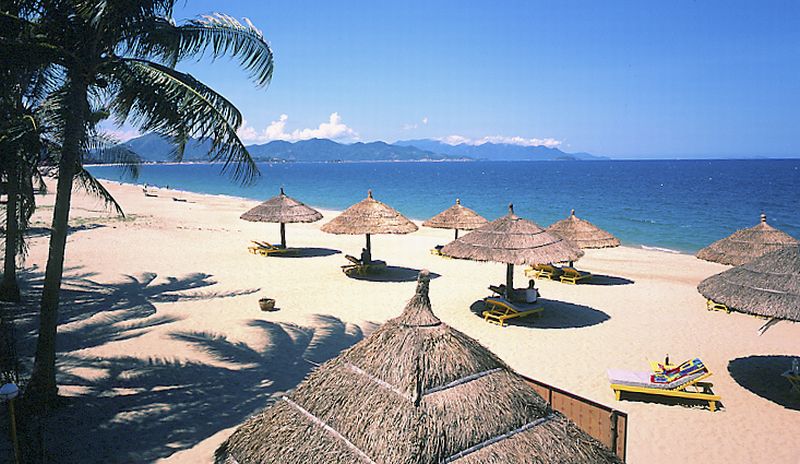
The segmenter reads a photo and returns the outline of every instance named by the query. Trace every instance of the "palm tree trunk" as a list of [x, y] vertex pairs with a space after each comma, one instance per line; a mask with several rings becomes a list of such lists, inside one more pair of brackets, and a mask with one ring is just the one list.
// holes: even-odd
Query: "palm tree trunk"
[[70, 88], [69, 100], [66, 105], [65, 124], [62, 154], [58, 167], [58, 179], [47, 263], [41, 302], [39, 332], [37, 340], [35, 359], [31, 378], [26, 391], [26, 395], [32, 407], [46, 409], [53, 404], [57, 398], [55, 356], [59, 298], [62, 279], [73, 180], [80, 160], [82, 141], [85, 135], [85, 121], [87, 113], [87, 86], [83, 82], [73, 79]]
[[19, 201], [20, 170], [16, 160], [12, 160], [8, 163], [7, 170], [7, 187], [6, 230], [3, 279], [0, 283], [0, 301], [15, 302], [20, 302], [20, 294], [16, 272], [16, 259], [19, 243], [18, 205]]

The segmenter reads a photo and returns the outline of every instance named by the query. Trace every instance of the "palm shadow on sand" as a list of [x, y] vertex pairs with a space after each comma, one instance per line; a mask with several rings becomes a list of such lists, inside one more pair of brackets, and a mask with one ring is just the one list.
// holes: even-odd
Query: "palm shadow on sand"
[[[157, 274], [150, 272], [122, 276], [121, 281], [101, 282], [92, 279], [93, 275], [77, 272], [77, 269], [69, 269], [64, 278], [59, 307], [59, 333], [57, 339], [57, 351], [61, 353], [94, 347], [111, 342], [135, 338], [158, 326], [178, 321], [175, 317], [157, 316], [156, 304], [184, 301], [208, 300], [253, 294], [260, 289], [256, 288], [225, 291], [211, 291], [210, 288], [217, 284], [212, 275], [203, 273], [191, 273], [179, 277], [169, 276], [159, 280]], [[27, 349], [34, 343], [38, 324], [38, 295], [41, 291], [42, 277], [40, 273], [29, 273], [26, 277], [26, 285], [29, 289], [26, 306], [18, 315], [17, 321], [21, 352], [32, 352]]]
[[272, 254], [269, 258], [303, 258], [324, 257], [343, 253], [339, 250], [327, 248], [311, 247], [304, 248], [293, 248], [291, 253], [280, 253]]
[[[354, 273], [346, 274], [350, 279], [374, 282], [393, 282], [395, 283], [416, 281], [421, 269], [419, 269], [388, 265], [383, 271], [363, 275], [359, 275]], [[429, 275], [431, 279], [434, 279], [440, 277], [440, 275], [431, 271]]]
[[[607, 313], [587, 306], [555, 300], [540, 298], [538, 300], [545, 309], [537, 315], [507, 320], [506, 324], [542, 329], [584, 328], [600, 324], [611, 318]], [[471, 304], [470, 309], [475, 315], [483, 319], [483, 311], [487, 310], [483, 300], [477, 300]]]
[[[219, 333], [194, 331], [174, 332], [169, 336], [211, 356], [215, 363], [189, 362], [167, 359], [145, 359], [126, 357], [100, 359], [69, 355], [61, 356], [60, 371], [75, 373], [61, 375], [58, 382], [84, 392], [78, 396], [66, 398], [65, 405], [47, 418], [44, 427], [49, 454], [59, 462], [151, 462], [192, 446], [224, 429], [236, 426], [296, 386], [314, 368], [363, 338], [364, 332], [374, 330], [370, 325], [363, 329], [328, 315], [316, 315], [309, 326], [254, 320], [249, 323], [250, 329], [260, 331], [266, 346], [254, 347], [242, 342], [234, 341]], [[81, 373], [100, 371], [100, 375], [94, 379]], [[81, 430], [82, 438], [75, 438], [74, 430]], [[131, 441], [120, 437], [136, 437]], [[93, 446], [85, 446], [88, 439]]]
[[791, 386], [787, 379], [780, 375], [791, 368], [793, 357], [784, 355], [754, 355], [731, 360], [728, 365], [728, 371], [732, 378], [742, 387], [754, 394], [788, 409], [800, 411], [800, 394], [791, 390]]

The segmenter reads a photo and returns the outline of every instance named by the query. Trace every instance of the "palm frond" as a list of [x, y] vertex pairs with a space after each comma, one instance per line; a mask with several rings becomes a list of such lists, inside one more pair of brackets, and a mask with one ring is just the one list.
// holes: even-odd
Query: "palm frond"
[[262, 32], [258, 29], [246, 18], [241, 22], [230, 16], [219, 13], [214, 13], [178, 26], [169, 18], [154, 18], [130, 40], [130, 51], [133, 56], [162, 60], [172, 68], [180, 61], [193, 57], [199, 59], [209, 54], [214, 59], [224, 56], [236, 58], [258, 86], [266, 86], [270, 82], [274, 67], [274, 56], [271, 48], [264, 38]]
[[86, 170], [81, 165], [77, 171], [75, 179], [85, 191], [103, 201], [106, 207], [113, 208], [117, 214], [123, 217], [125, 216], [121, 206], [113, 197], [103, 185]]
[[190, 75], [186, 74], [156, 63], [135, 59], [120, 59], [115, 62], [115, 67], [112, 74], [119, 84], [110, 108], [118, 123], [126, 121], [137, 127], [142, 132], [155, 132], [168, 138], [180, 148], [191, 137], [211, 140], [209, 155], [211, 160], [223, 162], [223, 172], [231, 171], [232, 177], [245, 183], [251, 182], [258, 174], [258, 168], [236, 132], [242, 121], [241, 115], [232, 103]]
[[92, 162], [107, 164], [114, 164], [123, 170], [123, 175], [133, 179], [138, 178], [140, 171], [141, 157], [124, 144], [121, 144], [119, 140], [104, 132], [91, 131], [84, 145], [84, 158]]

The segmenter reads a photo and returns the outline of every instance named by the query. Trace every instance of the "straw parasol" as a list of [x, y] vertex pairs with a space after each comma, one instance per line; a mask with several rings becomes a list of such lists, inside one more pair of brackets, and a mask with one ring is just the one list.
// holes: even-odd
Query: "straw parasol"
[[424, 222], [422, 225], [426, 227], [446, 229], [455, 229], [455, 239], [458, 239], [458, 235], [459, 229], [464, 230], [473, 230], [488, 223], [488, 221], [474, 211], [461, 205], [460, 199], [456, 199], [456, 204]]
[[545, 230], [533, 222], [514, 215], [513, 205], [509, 205], [509, 214], [483, 226], [444, 246], [441, 250], [442, 254], [456, 258], [507, 263], [506, 287], [509, 292], [513, 288], [513, 265], [518, 264], [543, 264], [576, 260], [585, 254], [577, 246]]
[[547, 231], [555, 234], [574, 243], [582, 249], [593, 248], [600, 248], [617, 247], [621, 244], [618, 239], [608, 232], [583, 219], [576, 217], [574, 208], [572, 209], [569, 217], [553, 224], [547, 228]]
[[699, 251], [696, 256], [700, 259], [730, 265], [740, 265], [753, 260], [769, 252], [791, 245], [800, 243], [793, 237], [769, 225], [765, 214], [761, 214], [761, 220], [759, 224], [753, 227], [737, 231], [731, 235], [715, 242]]
[[294, 463], [321, 462], [334, 464], [355, 463], [448, 463], [464, 464], [491, 463], [621, 463], [617, 457], [561, 414], [557, 412], [501, 360], [475, 340], [441, 322], [432, 312], [428, 295], [429, 278], [426, 271], [421, 271], [415, 294], [400, 316], [387, 322], [362, 341], [316, 369], [294, 391], [244, 423], [216, 450], [216, 463]]
[[800, 321], [800, 246], [796, 245], [770, 252], [750, 262], [732, 268], [703, 280], [698, 286], [698, 291], [707, 298], [726, 305], [733, 310], [776, 319]]
[[281, 246], [286, 247], [285, 228], [285, 223], [309, 223], [318, 221], [322, 218], [322, 214], [300, 202], [286, 195], [282, 186], [279, 195], [269, 199], [260, 204], [241, 215], [240, 219], [246, 220], [252, 222], [257, 222], [280, 223]]
[[371, 241], [370, 236], [374, 234], [407, 234], [419, 230], [416, 225], [396, 210], [385, 204], [373, 198], [372, 191], [369, 189], [367, 198], [356, 204], [351, 206], [334, 219], [322, 226], [321, 231], [334, 234], [357, 235], [366, 234], [366, 248], [371, 256]]

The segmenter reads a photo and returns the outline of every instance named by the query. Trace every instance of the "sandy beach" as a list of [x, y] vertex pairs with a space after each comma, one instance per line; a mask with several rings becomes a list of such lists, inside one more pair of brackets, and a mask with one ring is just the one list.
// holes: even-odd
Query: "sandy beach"
[[[318, 229], [337, 213], [323, 210], [324, 219], [314, 224], [287, 224], [288, 246], [308, 247], [308, 257], [258, 257], [247, 252], [250, 239], [278, 241], [278, 225], [248, 223], [238, 218], [257, 201], [155, 189], [156, 197], [144, 197], [141, 187], [104, 182], [127, 213], [124, 219], [112, 215], [95, 199], [75, 192], [67, 250], [59, 343], [60, 393], [73, 397], [46, 430], [48, 449], [68, 458], [58, 462], [211, 462], [214, 449], [246, 418], [301, 381], [311, 369], [357, 341], [387, 319], [397, 316], [413, 293], [416, 271], [425, 268], [438, 275], [429, 287], [434, 311], [445, 322], [482, 342], [518, 372], [628, 413], [628, 463], [720, 462], [797, 462], [800, 446], [795, 436], [800, 427], [800, 398], [791, 398], [788, 383], [778, 374], [789, 367], [789, 356], [800, 355], [800, 324], [781, 322], [760, 336], [758, 330], [766, 321], [745, 315], [708, 312], [696, 286], [703, 279], [728, 267], [698, 260], [692, 256], [626, 247], [589, 251], [576, 265], [601, 277], [593, 284], [575, 286], [537, 280], [546, 308], [543, 318], [503, 328], [483, 321], [471, 307], [488, 294], [487, 285], [504, 280], [504, 265], [445, 259], [429, 254], [430, 247], [450, 241], [453, 231], [423, 228], [411, 235], [372, 237], [373, 257], [389, 262], [394, 281], [365, 281], [348, 278], [340, 270], [345, 254], [359, 255], [365, 237], [328, 235]], [[669, 402], [616, 401], [605, 374], [608, 368], [647, 370], [647, 360], [662, 359], [667, 353], [674, 362], [699, 356], [713, 372], [714, 391], [722, 397], [721, 411]], [[42, 233], [32, 240], [25, 273], [28, 309], [35, 309], [47, 255], [47, 235]], [[40, 197], [33, 228], [50, 226], [53, 193]], [[277, 312], [261, 312], [257, 300], [265, 295], [276, 299]], [[33, 337], [28, 327], [22, 332], [25, 355], [32, 355]], [[514, 276], [521, 285], [528, 281], [519, 266]], [[768, 369], [756, 370], [761, 355]]]

